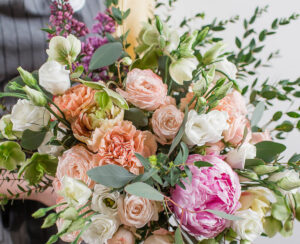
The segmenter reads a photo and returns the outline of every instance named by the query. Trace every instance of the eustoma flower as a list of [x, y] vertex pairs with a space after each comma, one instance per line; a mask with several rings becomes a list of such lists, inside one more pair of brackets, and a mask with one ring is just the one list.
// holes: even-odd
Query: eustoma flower
[[[186, 163], [188, 164], [193, 176], [191, 184], [184, 183], [186, 190], [178, 186], [171, 192], [171, 198], [177, 204], [174, 204], [174, 212], [178, 220], [189, 233], [195, 236], [203, 236], [207, 238], [211, 238], [216, 236], [225, 229], [229, 222], [226, 220], [211, 213], [204, 211], [208, 209], [220, 211], [230, 214], [234, 214], [240, 205], [239, 200], [241, 192], [241, 188], [237, 174], [222, 160], [216, 156], [203, 156], [194, 154], [189, 156]], [[206, 167], [198, 168], [192, 164], [196, 161], [206, 161], [214, 165], [211, 167]]]

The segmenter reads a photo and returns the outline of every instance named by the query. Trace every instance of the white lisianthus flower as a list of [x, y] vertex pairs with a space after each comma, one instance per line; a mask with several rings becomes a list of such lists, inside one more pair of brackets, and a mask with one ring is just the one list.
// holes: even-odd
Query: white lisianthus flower
[[112, 216], [101, 214], [97, 214], [99, 215], [96, 215], [91, 218], [92, 224], [83, 232], [82, 237], [82, 238], [86, 243], [93, 244], [107, 243], [108, 240], [112, 238], [114, 234], [118, 229], [119, 225], [119, 221], [115, 218]]
[[88, 186], [81, 181], [67, 176], [64, 176], [62, 180], [62, 189], [60, 193], [65, 199], [69, 204], [76, 206], [82, 206], [87, 203], [87, 202], [92, 194], [92, 192], [88, 187]]
[[54, 95], [60, 95], [70, 88], [70, 76], [69, 78], [70, 71], [65, 69], [65, 66], [53, 60], [50, 60], [45, 63], [40, 67], [39, 72], [39, 83], [43, 88], [49, 92]]
[[241, 219], [233, 221], [232, 224], [232, 228], [237, 234], [239, 236], [244, 240], [249, 240], [247, 241], [253, 242], [256, 238], [260, 236], [263, 231], [263, 226], [261, 221], [261, 217], [257, 213], [250, 209], [245, 210], [236, 212], [235, 216], [240, 217]]
[[[47, 154], [55, 156], [59, 156], [60, 154], [64, 149], [64, 147], [62, 146], [51, 145], [47, 145], [47, 144], [53, 136], [54, 136], [52, 132], [47, 132], [45, 137], [42, 143], [38, 148], [38, 152], [41, 154]], [[57, 139], [62, 140], [64, 136], [64, 135], [62, 132], [58, 131], [57, 134]]]
[[226, 160], [227, 162], [232, 168], [237, 169], [244, 169], [246, 159], [252, 159], [256, 157], [256, 147], [253, 145], [249, 143], [244, 143], [238, 148], [232, 150], [228, 152]]
[[51, 39], [49, 45], [49, 49], [46, 50], [50, 60], [54, 60], [64, 65], [68, 64], [68, 58], [70, 58], [70, 61], [73, 62], [75, 61], [81, 50], [81, 44], [80, 40], [75, 37], [74, 35], [70, 34], [67, 38], [60, 36], [56, 36]]
[[33, 131], [38, 131], [40, 130], [47, 125], [50, 119], [50, 113], [46, 108], [42, 107], [36, 106], [29, 101], [25, 99], [21, 100], [22, 99], [19, 99], [16, 105], [14, 105], [12, 109], [11, 118], [10, 118], [13, 125], [13, 131], [23, 131], [27, 129], [29, 129]]
[[227, 122], [228, 116], [227, 112], [215, 110], [205, 114], [198, 115], [195, 110], [191, 110], [188, 115], [187, 122], [185, 126], [185, 132], [183, 138], [184, 142], [191, 146], [196, 145], [201, 146], [208, 142], [213, 143], [217, 142], [222, 139], [222, 132], [230, 127]]
[[297, 172], [293, 169], [289, 170], [287, 170], [273, 174], [268, 178], [269, 181], [276, 182], [277, 184], [280, 188], [281, 193], [286, 194], [290, 192], [292, 193], [296, 193], [298, 190], [300, 186], [300, 182], [299, 173]]
[[100, 184], [96, 184], [94, 188], [94, 189], [91, 206], [92, 210], [108, 215], [112, 215], [116, 214], [118, 210], [117, 207], [118, 199], [120, 195], [119, 191], [111, 192], [112, 189], [104, 186]]
[[[222, 61], [218, 62], [215, 63], [215, 66], [216, 70], [219, 70], [223, 72], [228, 75], [231, 79], [235, 80], [236, 79], [237, 69], [235, 65], [231, 62], [228, 61], [227, 58], [224, 58]], [[221, 78], [225, 78], [227, 77], [223, 74], [217, 71], [216, 72], [214, 79], [215, 82]]]
[[195, 58], [182, 58], [176, 61], [171, 64], [169, 70], [171, 77], [175, 82], [179, 84], [183, 84], [184, 81], [190, 81], [193, 77], [192, 72], [196, 69], [198, 64], [198, 60]]

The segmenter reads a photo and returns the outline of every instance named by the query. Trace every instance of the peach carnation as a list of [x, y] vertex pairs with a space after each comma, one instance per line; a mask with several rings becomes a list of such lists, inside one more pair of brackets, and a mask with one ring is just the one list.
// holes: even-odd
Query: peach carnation
[[81, 180], [85, 183], [91, 188], [94, 186], [94, 182], [87, 176], [87, 171], [95, 167], [96, 165], [96, 156], [87, 150], [83, 145], [77, 145], [64, 152], [62, 156], [59, 159], [56, 176], [57, 180], [55, 184], [56, 188], [60, 188], [60, 184], [64, 176], [66, 175], [75, 179]]
[[[84, 109], [88, 107], [92, 104], [94, 103], [94, 98], [95, 90], [82, 84], [81, 84], [74, 86], [67, 90], [63, 95], [55, 97], [53, 101], [60, 109], [65, 115], [66, 117], [69, 121], [73, 121], [82, 111]], [[59, 114], [59, 111], [54, 107], [56, 106], [51, 105], [52, 109]]]
[[167, 144], [171, 144], [179, 129], [181, 125], [183, 120], [184, 114], [173, 105], [166, 105], [156, 110], [153, 115], [151, 121], [152, 127], [154, 132], [156, 136], [157, 141], [163, 145]]
[[114, 164], [121, 166], [128, 170], [134, 174], [138, 174], [143, 173], [143, 166], [140, 162], [135, 156], [135, 152], [142, 154], [145, 158], [156, 153], [157, 146], [155, 142], [154, 137], [150, 132], [144, 132], [137, 130], [133, 124], [128, 121], [122, 121], [105, 133], [101, 139], [99, 144], [98, 153], [99, 165]]
[[126, 91], [121, 89], [117, 89], [117, 93], [118, 92], [128, 101], [135, 106], [145, 110], [152, 111], [156, 109], [165, 103], [167, 94], [167, 85], [163, 83], [161, 77], [157, 76], [153, 71], [149, 69], [145, 70], [142, 70], [135, 68], [127, 74], [126, 83]]

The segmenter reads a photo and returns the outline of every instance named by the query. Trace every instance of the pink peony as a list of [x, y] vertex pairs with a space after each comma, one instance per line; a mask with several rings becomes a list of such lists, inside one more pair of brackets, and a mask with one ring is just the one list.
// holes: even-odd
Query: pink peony
[[270, 134], [269, 131], [264, 131], [266, 132], [258, 132], [252, 133], [251, 143], [254, 144], [258, 143], [262, 141], [271, 141], [272, 139]]
[[181, 125], [183, 120], [184, 114], [173, 105], [166, 105], [156, 110], [153, 115], [151, 121], [152, 127], [154, 132], [156, 136], [157, 141], [163, 145], [167, 144], [171, 144], [177, 133]]
[[[189, 156], [187, 162], [192, 173], [193, 177], [191, 184], [184, 183], [186, 190], [185, 190], [177, 185], [176, 187], [171, 193], [172, 200], [177, 203], [174, 206], [174, 211], [179, 221], [182, 220], [183, 227], [191, 234], [195, 236], [203, 236], [207, 238], [213, 238], [223, 231], [228, 226], [229, 221], [219, 217], [204, 210], [208, 209], [220, 211], [230, 214], [234, 214], [236, 210], [240, 207], [239, 200], [241, 193], [241, 188], [237, 174], [233, 171], [229, 165], [218, 157], [213, 155], [205, 156], [195, 154]], [[192, 164], [196, 161], [206, 161], [214, 165], [213, 167], [208, 167], [198, 168]]]
[[142, 70], [135, 68], [127, 74], [126, 83], [126, 91], [121, 89], [117, 89], [117, 93], [118, 92], [128, 101], [137, 107], [145, 110], [152, 111], [156, 109], [165, 103], [167, 94], [167, 85], [163, 83], [161, 77], [158, 76], [149, 69], [147, 70]]

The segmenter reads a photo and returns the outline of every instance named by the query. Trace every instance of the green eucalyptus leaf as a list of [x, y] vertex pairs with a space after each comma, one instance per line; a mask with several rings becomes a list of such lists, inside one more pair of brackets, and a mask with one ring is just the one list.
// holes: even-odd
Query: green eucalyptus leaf
[[245, 164], [245, 168], [250, 168], [255, 166], [264, 165], [265, 163], [263, 160], [255, 158], [256, 159], [246, 159]]
[[46, 130], [38, 131], [34, 131], [27, 129], [23, 132], [23, 134], [21, 140], [21, 146], [25, 149], [30, 150], [32, 151], [37, 149], [42, 143], [45, 137], [47, 132]]
[[265, 105], [263, 101], [259, 102], [256, 106], [254, 111], [252, 115], [251, 122], [251, 126], [256, 126], [258, 124], [262, 117], [265, 109]]
[[197, 161], [193, 163], [195, 164], [194, 165], [199, 168], [206, 167], [213, 167], [213, 164], [210, 163], [205, 161]]
[[129, 107], [126, 101], [121, 95], [116, 92], [112, 91], [112, 90], [107, 88], [103, 88], [103, 89], [108, 95], [112, 100], [114, 104], [115, 104], [121, 108], [127, 110], [129, 109]]
[[271, 141], [263, 141], [261, 142], [260, 142], [255, 145], [257, 150], [256, 154], [256, 158], [261, 159], [267, 163], [269, 163], [273, 161], [276, 157], [278, 155], [284, 151], [285, 151], [286, 147], [285, 145]]
[[136, 127], [144, 127], [148, 125], [148, 118], [142, 110], [138, 108], [129, 108], [129, 109], [125, 111], [124, 118], [124, 120], [128, 120], [132, 122]]
[[125, 189], [126, 192], [132, 195], [138, 196], [144, 198], [156, 201], [162, 201], [164, 200], [164, 196], [158, 191], [151, 186], [145, 183], [141, 182], [137, 182], [126, 186]]
[[181, 229], [179, 228], [177, 228], [175, 232], [175, 244], [184, 244], [183, 238], [181, 233]]
[[104, 91], [97, 91], [94, 96], [94, 99], [98, 105], [101, 109], [104, 109], [108, 107], [109, 103], [111, 104], [111, 102], [110, 98], [106, 92]]
[[84, 67], [81, 65], [77, 67], [76, 67], [75, 71], [69, 76], [73, 79], [76, 79], [80, 77], [84, 71]]
[[119, 59], [122, 54], [123, 48], [122, 49], [122, 44], [119, 42], [111, 42], [113, 43], [108, 43], [101, 46], [95, 51], [90, 62], [89, 66], [89, 70], [93, 70], [101, 68], [113, 64]]
[[93, 89], [98, 90], [104, 90], [102, 89], [106, 87], [105, 84], [104, 84], [101, 82], [97, 82], [87, 81], [80, 79], [79, 80], [80, 82], [86, 86], [87, 86]]
[[92, 169], [87, 172], [88, 176], [94, 181], [105, 186], [115, 188], [120, 188], [124, 186], [137, 177], [137, 176], [131, 173], [127, 170], [122, 167], [115, 165], [106, 165], [98, 167]]
[[22, 151], [20, 146], [18, 143], [11, 141], [7, 141], [0, 143], [0, 168], [4, 168], [11, 171], [17, 168], [17, 166], [25, 162], [26, 157], [24, 152]]

